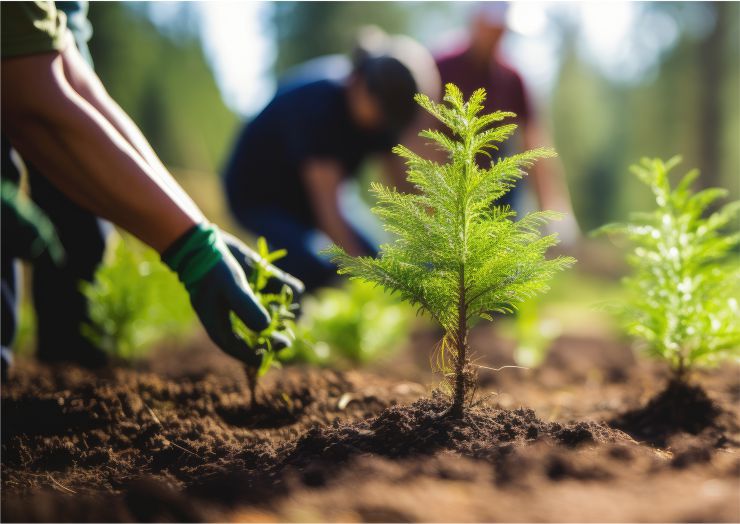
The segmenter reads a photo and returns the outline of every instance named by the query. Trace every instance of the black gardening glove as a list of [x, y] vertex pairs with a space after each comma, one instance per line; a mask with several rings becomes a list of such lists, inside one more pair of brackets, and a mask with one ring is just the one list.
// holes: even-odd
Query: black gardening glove
[[[190, 229], [162, 254], [162, 260], [177, 273], [189, 293], [192, 305], [209, 336], [223, 351], [251, 366], [259, 366], [262, 357], [256, 348], [250, 348], [243, 339], [236, 335], [232, 326], [231, 317], [232, 312], [251, 330], [259, 332], [267, 328], [271, 317], [257, 299], [249, 285], [241, 265], [234, 259], [225, 243], [219, 230], [211, 224], [200, 224]], [[282, 335], [273, 335], [272, 340], [273, 349], [279, 350], [290, 343]]]
[[[261, 259], [260, 255], [236, 237], [226, 232], [222, 232], [223, 238], [231, 253], [241, 266], [248, 279], [250, 278], [254, 269]], [[305, 291], [305, 287], [302, 281], [291, 275], [268, 263], [267, 265], [272, 276], [262, 292], [276, 294], [280, 292], [283, 285], [289, 286], [293, 292], [294, 299], [297, 302]]]

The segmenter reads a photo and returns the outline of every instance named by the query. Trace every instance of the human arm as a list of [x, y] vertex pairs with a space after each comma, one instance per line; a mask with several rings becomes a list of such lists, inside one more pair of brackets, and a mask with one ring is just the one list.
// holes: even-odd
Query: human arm
[[153, 175], [166, 185], [169, 191], [177, 196], [179, 203], [197, 213], [197, 206], [170, 174], [138, 127], [133, 121], [109, 94], [98, 77], [74, 45], [68, 45], [62, 54], [64, 75], [70, 85], [79, 95], [99, 112], [129, 143], [149, 165]]
[[339, 191], [342, 179], [342, 173], [340, 165], [336, 161], [319, 159], [308, 159], [304, 165], [301, 175], [308, 194], [309, 200], [320, 229], [324, 232], [339, 246], [352, 256], [359, 256], [367, 254], [365, 250], [355, 236], [346, 220], [341, 213], [339, 205]]
[[[142, 157], [152, 169], [154, 174], [173, 192], [177, 195], [179, 201], [192, 209], [198, 208], [189, 196], [175, 180], [161, 161], [138, 127], [108, 93], [100, 80], [82, 56], [75, 46], [69, 45], [62, 55], [65, 76], [74, 90], [103, 115]], [[257, 254], [232, 235], [222, 232], [223, 237], [231, 253], [241, 266], [248, 278], [260, 258]], [[277, 292], [284, 283], [292, 288], [295, 297], [300, 297], [303, 291], [303, 284], [296, 278], [270, 265], [273, 276], [270, 282], [273, 291]]]
[[110, 220], [135, 235], [160, 253], [191, 227], [205, 220], [201, 212], [167, 184], [105, 117], [73, 89], [66, 78], [61, 53], [42, 53], [3, 60], [2, 129], [22, 156], [33, 162], [46, 177], [73, 200], [94, 213]]
[[250, 362], [257, 357], [233, 332], [230, 317], [232, 311], [251, 329], [259, 332], [269, 324], [269, 315], [259, 303], [249, 287], [242, 269], [230, 253], [217, 228], [208, 224], [202, 214], [164, 169], [151, 166], [109, 120], [74, 89], [66, 79], [62, 55], [55, 52], [3, 59], [2, 128], [16, 149], [64, 193], [90, 211], [108, 219], [130, 232], [162, 254], [165, 262], [174, 270], [189, 292], [192, 304], [212, 340], [231, 356]]
[[[543, 210], [551, 210], [560, 212], [565, 215], [561, 221], [552, 223], [553, 229], [558, 232], [564, 244], [572, 244], [577, 241], [581, 234], [573, 209], [570, 194], [561, 164], [557, 158], [544, 159], [534, 165], [530, 174], [533, 184], [539, 208]], [[523, 149], [528, 150], [544, 146], [544, 134], [536, 122], [531, 119], [522, 124], [522, 133]]]

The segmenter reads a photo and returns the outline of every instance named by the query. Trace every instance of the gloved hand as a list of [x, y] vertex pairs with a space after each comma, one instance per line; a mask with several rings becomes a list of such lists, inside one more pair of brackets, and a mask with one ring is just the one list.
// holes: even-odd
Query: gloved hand
[[2, 209], [1, 213], [3, 240], [3, 249], [13, 256], [32, 262], [36, 261], [47, 262], [58, 267], [64, 260], [64, 249], [57, 235], [55, 227], [43, 211], [39, 208], [11, 182], [4, 181], [0, 187], [0, 192], [2, 199]]
[[[189, 293], [192, 305], [210, 338], [225, 352], [251, 366], [259, 366], [262, 357], [242, 339], [235, 334], [231, 322], [230, 313], [234, 312], [249, 329], [259, 332], [267, 328], [271, 317], [257, 299], [249, 285], [242, 268], [229, 251], [218, 229], [211, 224], [200, 224], [190, 229], [162, 254], [162, 260], [177, 274]], [[287, 342], [277, 335], [272, 341], [274, 349], [284, 348]]]
[[[222, 231], [222, 236], [231, 253], [240, 265], [248, 279], [261, 259], [259, 254], [247, 246], [235, 236]], [[288, 285], [292, 290], [295, 301], [299, 300], [305, 289], [303, 282], [273, 265], [268, 263], [268, 267], [273, 276], [268, 281], [263, 291], [267, 293], [279, 293], [283, 285]]]

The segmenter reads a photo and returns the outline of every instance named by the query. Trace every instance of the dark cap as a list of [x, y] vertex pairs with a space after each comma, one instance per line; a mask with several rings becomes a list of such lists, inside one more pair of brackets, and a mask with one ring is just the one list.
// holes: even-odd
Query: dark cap
[[414, 100], [414, 94], [421, 92], [433, 98], [438, 98], [440, 87], [439, 74], [433, 59], [426, 49], [409, 37], [403, 36], [389, 36], [376, 27], [370, 27], [360, 30], [354, 54], [354, 72], [363, 78], [369, 91], [378, 101], [382, 109], [387, 125], [394, 131], [398, 132], [411, 122], [418, 106]]

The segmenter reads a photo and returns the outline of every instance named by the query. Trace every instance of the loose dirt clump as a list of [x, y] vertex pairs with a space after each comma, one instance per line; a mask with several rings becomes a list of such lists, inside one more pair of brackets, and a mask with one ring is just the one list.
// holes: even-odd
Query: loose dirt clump
[[594, 443], [619, 440], [627, 437], [620, 432], [595, 423], [580, 423], [563, 426], [557, 423], [546, 423], [538, 419], [531, 409], [502, 410], [491, 407], [471, 407], [461, 421], [443, 414], [449, 403], [439, 395], [432, 398], [424, 398], [408, 406], [399, 406], [388, 408], [372, 419], [360, 421], [350, 424], [313, 428], [300, 438], [286, 459], [287, 463], [299, 465], [316, 457], [336, 464], [362, 452], [393, 458], [423, 454], [427, 455], [444, 450], [476, 458], [487, 458], [497, 454], [502, 446], [521, 445], [544, 438], [568, 445], [589, 441]]
[[611, 421], [611, 425], [624, 431], [639, 440], [645, 441], [660, 447], [665, 447], [672, 436], [681, 433], [696, 435], [704, 432], [713, 434], [716, 445], [722, 445], [728, 439], [725, 435], [728, 424], [732, 424], [732, 417], [710, 398], [702, 387], [671, 379], [665, 389], [649, 400], [644, 406], [628, 411]]

